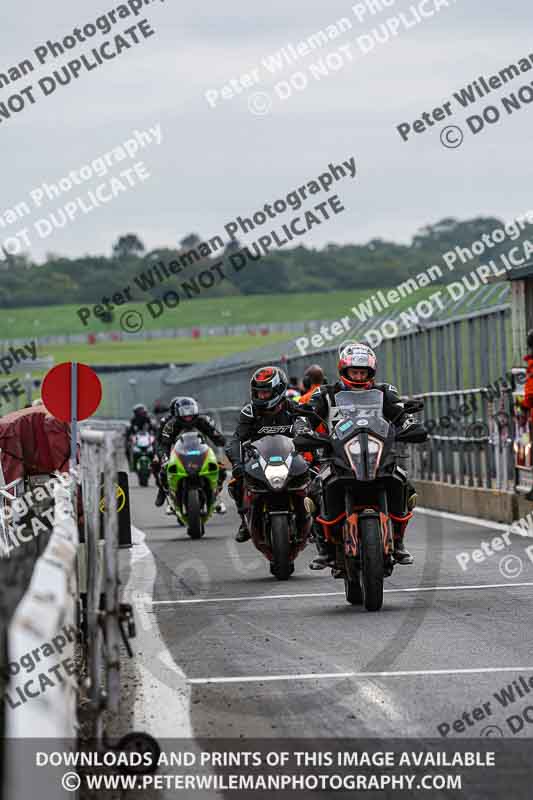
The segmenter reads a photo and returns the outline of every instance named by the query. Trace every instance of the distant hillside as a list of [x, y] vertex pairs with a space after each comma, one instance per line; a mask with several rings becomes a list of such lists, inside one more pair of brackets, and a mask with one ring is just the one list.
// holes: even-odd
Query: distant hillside
[[[444, 269], [443, 254], [458, 247], [467, 248], [504, 225], [499, 219], [488, 217], [464, 221], [448, 218], [419, 230], [408, 246], [375, 239], [363, 245], [328, 245], [320, 250], [303, 247], [277, 250], [258, 260], [249, 260], [242, 270], [226, 269], [227, 278], [202, 290], [202, 298], [219, 296], [359, 290], [391, 287], [437, 263]], [[50, 254], [43, 265], [35, 265], [24, 256], [6, 256], [0, 265], [0, 308], [14, 308], [72, 303], [83, 305], [98, 303], [104, 295], [110, 296], [130, 285], [133, 299], [144, 301], [150, 297], [157, 297], [206, 270], [215, 271], [215, 264], [239, 251], [240, 246], [236, 241], [215, 253], [207, 254], [209, 249], [199, 236], [192, 234], [182, 240], [178, 249], [164, 248], [147, 253], [137, 234], [128, 234], [117, 240], [110, 258], [86, 256], [74, 260]], [[506, 237], [500, 243], [487, 248], [483, 256], [463, 264], [458, 260], [449, 280], [457, 280], [457, 272], [465, 272], [526, 240], [529, 225], [522, 231], [516, 230], [519, 238]], [[147, 286], [151, 283], [138, 277], [158, 263], [180, 262], [179, 273], [154, 284], [148, 292], [141, 291], [139, 284]]]

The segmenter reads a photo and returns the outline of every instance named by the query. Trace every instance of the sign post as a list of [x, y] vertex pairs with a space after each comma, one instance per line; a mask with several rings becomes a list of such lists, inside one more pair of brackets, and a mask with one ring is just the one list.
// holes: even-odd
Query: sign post
[[77, 459], [77, 444], [78, 422], [91, 416], [99, 406], [102, 396], [102, 386], [97, 374], [87, 365], [76, 362], [64, 362], [52, 368], [43, 379], [41, 395], [43, 403], [49, 412], [58, 419], [71, 424], [70, 451], [70, 474], [74, 477]]
[[78, 367], [77, 362], [72, 362], [71, 365], [71, 461], [70, 465], [72, 473], [74, 473], [76, 467], [77, 445], [77, 430], [78, 389], [78, 377], [77, 373]]

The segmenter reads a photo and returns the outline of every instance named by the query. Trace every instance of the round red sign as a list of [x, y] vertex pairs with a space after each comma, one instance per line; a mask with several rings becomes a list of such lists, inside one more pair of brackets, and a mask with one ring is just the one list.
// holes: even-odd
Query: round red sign
[[[54, 367], [48, 372], [43, 380], [41, 393], [42, 401], [49, 412], [57, 418], [65, 422], [70, 422], [72, 417], [71, 400], [71, 388], [72, 362], [65, 362]], [[91, 416], [99, 406], [102, 396], [102, 388], [100, 380], [94, 370], [84, 364], [77, 363], [77, 420], [83, 420]]]

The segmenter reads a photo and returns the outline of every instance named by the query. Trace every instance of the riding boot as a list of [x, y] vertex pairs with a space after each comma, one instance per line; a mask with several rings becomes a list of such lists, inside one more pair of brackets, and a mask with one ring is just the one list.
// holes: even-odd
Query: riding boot
[[241, 519], [241, 523], [238, 531], [235, 537], [235, 541], [242, 543], [247, 541], [251, 538], [250, 535], [244, 512], [238, 509]]
[[413, 564], [414, 558], [406, 548], [404, 542], [405, 530], [409, 520], [412, 516], [411, 511], [406, 514], [401, 516], [389, 514], [392, 521], [394, 548], [394, 560], [401, 565], [409, 565]]

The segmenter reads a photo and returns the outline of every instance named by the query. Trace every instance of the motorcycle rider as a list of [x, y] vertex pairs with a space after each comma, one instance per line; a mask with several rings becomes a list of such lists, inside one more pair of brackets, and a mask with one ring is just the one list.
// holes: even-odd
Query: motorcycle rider
[[302, 383], [305, 390], [303, 394], [300, 397], [298, 402], [301, 404], [307, 404], [316, 390], [325, 382], [324, 377], [324, 373], [319, 364], [313, 364], [305, 370]]
[[[383, 393], [383, 416], [404, 432], [411, 429], [420, 430], [421, 426], [407, 412], [395, 386], [384, 383], [375, 383], [377, 361], [374, 351], [365, 343], [353, 343], [346, 346], [341, 350], [338, 363], [339, 381], [331, 385], [326, 384], [318, 388], [310, 399], [309, 406], [324, 420], [328, 419], [330, 406], [335, 406], [335, 395], [341, 391], [356, 391], [376, 389]], [[404, 565], [413, 564], [413, 557], [406, 548], [404, 542], [405, 530], [416, 503], [416, 492], [406, 476], [405, 483], [392, 486], [388, 497], [390, 518], [392, 522], [394, 545], [394, 557], [397, 563]], [[328, 519], [333, 521], [344, 509], [344, 495], [333, 486], [329, 488], [326, 482], [323, 495]], [[314, 563], [314, 569], [329, 565], [334, 559], [335, 546], [328, 543]]]
[[126, 432], [126, 457], [129, 464], [130, 460], [130, 437], [135, 434], [141, 431], [146, 430], [151, 433], [156, 434], [156, 428], [149, 414], [147, 407], [143, 404], [136, 404], [132, 410], [133, 414]]
[[148, 410], [144, 404], [137, 404], [132, 408], [133, 415], [128, 426], [126, 434], [129, 438], [129, 436], [145, 429], [145, 426], [148, 426], [147, 431], [148, 429], [151, 433], [155, 433], [155, 426], [149, 414]]
[[[171, 449], [180, 434], [191, 431], [197, 431], [209, 438], [215, 446], [225, 446], [226, 440], [222, 433], [217, 430], [212, 419], [206, 415], [200, 415], [198, 404], [194, 398], [186, 397], [176, 398], [174, 405], [174, 416], [169, 419], [162, 429], [159, 441], [157, 445], [157, 454], [161, 466], [159, 490], [155, 503], [157, 507], [162, 506], [165, 501], [167, 490], [165, 465], [169, 458]], [[226, 476], [226, 472], [223, 466], [219, 463], [219, 471], [218, 494], [221, 490]], [[216, 506], [217, 513], [225, 513], [226, 509], [223, 502], [219, 500]]]
[[244, 457], [242, 445], [246, 441], [253, 441], [265, 435], [278, 433], [289, 436], [294, 434], [294, 423], [304, 415], [315, 417], [314, 412], [303, 411], [301, 407], [287, 397], [289, 383], [286, 374], [281, 368], [269, 365], [255, 370], [250, 382], [250, 401], [241, 409], [237, 428], [226, 449], [226, 453], [232, 464], [232, 480], [229, 487], [229, 492], [235, 502], [239, 514], [242, 520], [239, 530], [235, 537], [237, 542], [246, 542], [250, 537], [244, 516], [243, 495]]
[[[176, 417], [178, 401], [183, 398], [179, 396], [175, 396], [171, 401], [166, 411], [159, 421], [159, 427], [156, 435], [155, 452], [152, 462], [152, 472], [158, 489], [163, 489], [161, 482], [161, 461], [158, 454], [162, 445], [162, 433], [165, 426], [168, 421]], [[169, 501], [166, 510], [167, 514], [174, 514], [172, 506]]]
[[185, 399], [180, 396], [175, 396], [170, 402], [168, 410], [161, 418], [159, 422], [159, 428], [157, 436], [157, 443], [160, 444], [161, 442], [161, 435], [164, 428], [168, 421], [175, 418], [177, 414], [177, 407], [179, 400]]

